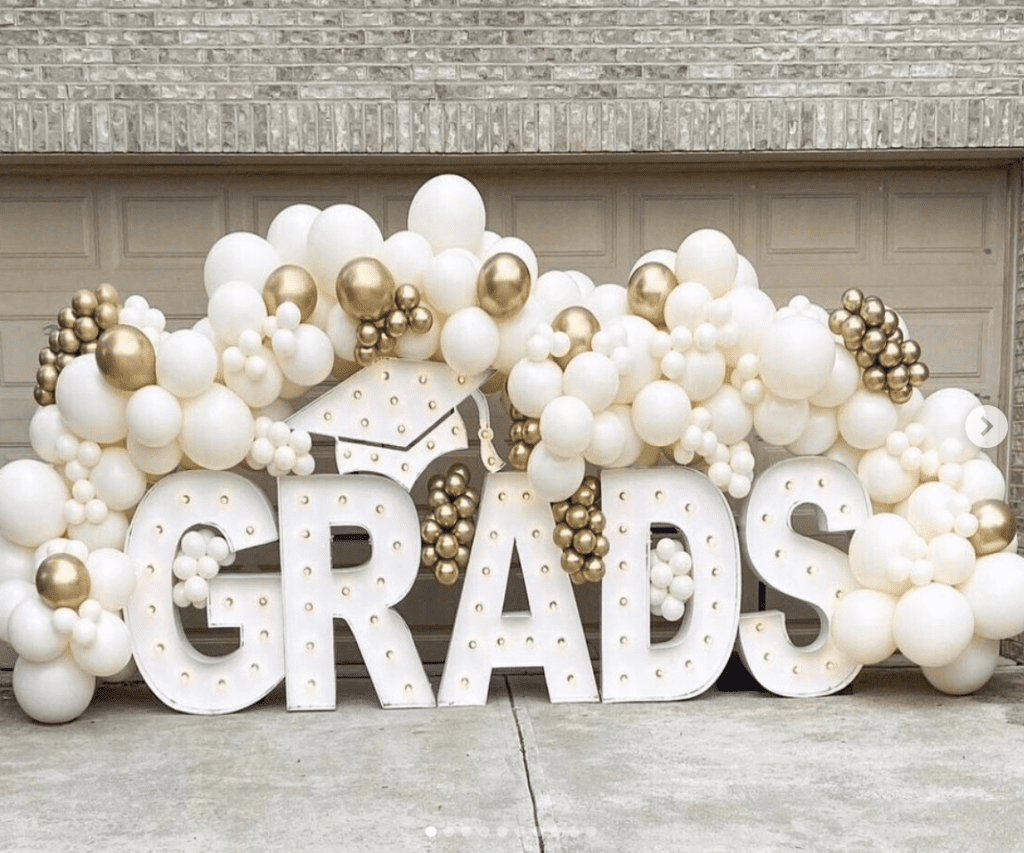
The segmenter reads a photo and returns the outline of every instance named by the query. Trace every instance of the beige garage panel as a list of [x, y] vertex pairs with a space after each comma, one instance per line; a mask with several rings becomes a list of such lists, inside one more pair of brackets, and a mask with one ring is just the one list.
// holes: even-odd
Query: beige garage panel
[[[536, 250], [542, 269], [581, 269], [600, 282], [624, 283], [635, 259], [647, 249], [676, 247], [691, 230], [710, 226], [728, 233], [758, 271], [762, 286], [780, 304], [801, 292], [823, 306], [836, 306], [843, 290], [856, 285], [902, 311], [933, 372], [931, 387], [958, 385], [1005, 409], [1008, 361], [1008, 170], [1000, 167], [900, 170], [753, 171], [597, 166], [589, 167], [466, 170], [486, 199], [489, 229], [525, 238]], [[0, 183], [0, 462], [28, 455], [27, 434], [37, 357], [48, 327], [74, 290], [110, 281], [125, 295], [139, 292], [167, 313], [172, 329], [190, 324], [206, 312], [201, 270], [208, 247], [229, 230], [251, 230], [263, 234], [278, 211], [298, 201], [323, 206], [341, 202], [359, 204], [377, 219], [386, 235], [403, 228], [411, 195], [431, 172], [324, 174], [159, 173], [152, 170], [127, 174], [6, 176]], [[458, 590], [441, 590], [425, 575], [402, 610], [412, 623], [426, 659], [441, 660]], [[583, 590], [581, 605], [594, 635], [597, 628], [597, 590]], [[342, 657], [357, 659], [347, 645]]]

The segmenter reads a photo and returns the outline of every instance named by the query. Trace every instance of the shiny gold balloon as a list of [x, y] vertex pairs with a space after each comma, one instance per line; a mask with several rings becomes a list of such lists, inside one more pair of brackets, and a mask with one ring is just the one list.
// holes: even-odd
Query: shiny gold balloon
[[445, 491], [452, 497], [457, 497], [465, 493], [468, 486], [467, 479], [462, 473], [449, 470], [448, 474], [445, 478]]
[[912, 387], [921, 387], [928, 379], [930, 375], [930, 371], [926, 364], [922, 362], [915, 362], [909, 366], [909, 380]]
[[525, 443], [531, 446], [538, 444], [541, 440], [540, 423], [538, 419], [528, 419], [523, 422], [523, 439]]
[[432, 327], [434, 318], [430, 311], [422, 305], [418, 305], [409, 311], [409, 322], [411, 331], [416, 334], [423, 334], [429, 331]]
[[531, 452], [530, 448], [523, 442], [516, 442], [510, 446], [508, 460], [511, 467], [516, 470], [525, 471], [528, 463]]
[[886, 370], [880, 366], [876, 365], [865, 370], [862, 376], [862, 382], [865, 388], [870, 391], [877, 392], [883, 391], [886, 387]]
[[586, 527], [589, 521], [589, 513], [586, 507], [574, 503], [566, 512], [565, 520], [568, 525], [575, 530], [578, 530]]
[[888, 338], [889, 342], [901, 345], [904, 339], [903, 333], [901, 329], [898, 328], [889, 334]]
[[432, 510], [440, 506], [450, 503], [448, 494], [442, 489], [433, 489], [428, 492], [428, 497], [427, 501]]
[[480, 493], [474, 486], [467, 486], [464, 494], [475, 506], [479, 506], [480, 498]]
[[669, 294], [679, 283], [673, 271], [663, 264], [655, 262], [641, 264], [632, 274], [627, 285], [628, 302], [631, 313], [646, 319], [659, 328], [665, 328], [664, 308]]
[[419, 305], [421, 297], [418, 289], [414, 285], [406, 283], [398, 286], [396, 290], [394, 299], [396, 307], [407, 312], [415, 308]]
[[78, 352], [82, 343], [72, 328], [65, 328], [58, 331], [57, 341], [59, 349], [63, 353], [73, 354]]
[[57, 360], [57, 353], [47, 347], [40, 350], [38, 358], [39, 365], [55, 365]]
[[595, 583], [600, 582], [606, 574], [606, 568], [603, 560], [599, 557], [591, 557], [585, 561], [584, 567], [581, 573], [588, 582]]
[[861, 341], [861, 346], [864, 351], [872, 355], [876, 355], [883, 350], [887, 342], [887, 335], [879, 328], [873, 327], [866, 330]]
[[435, 578], [441, 584], [445, 586], [452, 586], [459, 580], [459, 569], [457, 563], [451, 559], [443, 559], [438, 561], [434, 569]]
[[510, 424], [509, 439], [514, 442], [523, 441], [523, 429], [524, 421], [515, 421]]
[[54, 609], [65, 607], [76, 609], [88, 598], [91, 590], [91, 580], [86, 565], [76, 557], [67, 553], [56, 553], [45, 557], [40, 564], [35, 577], [36, 588], [40, 596], [47, 605]]
[[893, 403], [900, 404], [908, 402], [913, 394], [913, 387], [908, 385], [901, 388], [895, 389], [887, 389], [888, 396]]
[[880, 326], [884, 322], [885, 308], [884, 303], [878, 297], [872, 296], [868, 296], [864, 301], [859, 312], [860, 316], [864, 319], [868, 326]]
[[389, 334], [385, 331], [381, 329], [376, 348], [381, 355], [388, 355], [394, 352], [397, 343], [397, 339]]
[[366, 367], [375, 363], [379, 358], [379, 354], [376, 348], [372, 346], [361, 346], [357, 345], [354, 352], [354, 359], [359, 366]]
[[854, 341], [859, 345], [867, 329], [866, 325], [860, 315], [852, 314], [843, 324], [840, 332], [842, 336], [847, 343]]
[[455, 558], [454, 557], [456, 564], [460, 570], [464, 570], [469, 565], [470, 551], [469, 547], [464, 545], [460, 545]]
[[881, 330], [888, 336], [898, 329], [899, 318], [895, 311], [889, 309], [885, 309], [881, 326]]
[[578, 572], [582, 570], [584, 563], [584, 558], [578, 553], [572, 549], [562, 550], [560, 561], [561, 567], [570, 574]]
[[902, 353], [900, 345], [890, 341], [883, 349], [877, 358], [879, 364], [886, 368], [894, 367], [902, 362]]
[[1013, 540], [1017, 532], [1017, 521], [1010, 507], [1004, 501], [989, 499], [975, 503], [971, 510], [979, 522], [979, 530], [969, 540], [978, 556], [996, 553], [1005, 550]]
[[586, 475], [583, 480], [583, 485], [594, 491], [595, 495], [600, 495], [600, 480], [593, 475]]
[[453, 528], [459, 519], [457, 511], [451, 503], [446, 502], [438, 506], [433, 509], [434, 518], [443, 529], [447, 530]]
[[910, 340], [906, 340], [901, 343], [902, 363], [906, 365], [910, 365], [915, 363], [920, 359], [922, 352], [920, 345], [916, 341]]
[[444, 475], [440, 474], [435, 474], [430, 476], [427, 482], [427, 486], [428, 492], [432, 492], [440, 490], [443, 491], [444, 487]]
[[99, 304], [107, 304], [118, 305], [120, 301], [118, 292], [114, 286], [108, 283], [104, 283], [95, 289], [94, 293]]
[[421, 551], [421, 562], [423, 566], [430, 568], [436, 565], [439, 559], [436, 550], [431, 544], [423, 547]]
[[442, 528], [434, 518], [428, 518], [422, 522], [420, 532], [422, 541], [428, 544], [435, 544], [442, 532]]
[[909, 370], [906, 365], [900, 364], [888, 370], [886, 376], [886, 384], [889, 389], [896, 390], [909, 386]]
[[562, 500], [551, 504], [552, 513], [556, 522], [564, 522], [566, 514], [572, 505], [570, 501], [566, 500]]
[[89, 341], [83, 342], [80, 347], [79, 354], [94, 354], [98, 348], [98, 340]]
[[877, 357], [863, 349], [858, 349], [855, 354], [855, 360], [858, 366], [864, 369], [870, 368], [876, 364]]
[[564, 522], [559, 522], [555, 527], [553, 533], [553, 543], [561, 550], [571, 547], [575, 531], [569, 525]]
[[43, 406], [53, 405], [55, 402], [55, 396], [53, 392], [45, 390], [37, 386], [34, 390], [34, 399], [38, 405]]
[[101, 330], [93, 317], [89, 316], [77, 318], [73, 327], [75, 333], [82, 342], [90, 342], [97, 339]]
[[603, 557], [607, 555], [610, 549], [610, 545], [609, 541], [605, 536], [601, 535], [597, 539], [593, 553], [597, 557]]
[[439, 535], [437, 540], [434, 544], [438, 554], [442, 560], [450, 560], [454, 558], [458, 551], [459, 543], [455, 535], [450, 532], [444, 532]]
[[310, 318], [314, 312], [318, 301], [318, 288], [316, 282], [310, 273], [300, 266], [287, 264], [274, 270], [267, 278], [263, 290], [263, 299], [268, 312], [271, 316], [275, 315], [279, 306], [286, 302], [292, 302], [299, 308], [301, 321], [304, 322]]
[[336, 283], [336, 295], [343, 310], [352, 318], [358, 320], [374, 321], [379, 319], [394, 306], [395, 282], [390, 271], [377, 258], [361, 257], [352, 260], [343, 267], [338, 276]]
[[76, 316], [91, 316], [100, 302], [99, 301], [94, 291], [86, 289], [81, 289], [75, 293], [72, 299], [72, 308]]
[[475, 525], [470, 519], [458, 519], [452, 530], [460, 545], [465, 546], [470, 546], [473, 541], [475, 533]]
[[852, 288], [843, 293], [842, 301], [843, 308], [855, 315], [859, 312], [864, 300], [864, 296], [863, 292], [856, 288]]
[[596, 534], [588, 528], [584, 528], [575, 532], [572, 542], [573, 549], [582, 555], [588, 555], [593, 552], [597, 539]]
[[43, 365], [38, 368], [36, 375], [36, 382], [39, 388], [52, 392], [55, 388], [59, 372], [55, 365]]
[[581, 485], [576, 491], [573, 496], [573, 503], [581, 505], [589, 509], [596, 502], [596, 496], [594, 492], [589, 486]]
[[120, 310], [116, 304], [104, 302], [99, 305], [93, 315], [94, 320], [101, 330], [105, 330], [117, 325], [119, 317]]
[[385, 328], [388, 334], [397, 339], [406, 334], [410, 327], [408, 317], [405, 311], [400, 309], [395, 309], [388, 314], [386, 321]]
[[140, 329], [127, 325], [117, 325], [103, 332], [99, 339], [95, 355], [97, 366], [106, 379], [117, 388], [126, 391], [132, 391], [156, 383], [156, 356], [154, 348], [148, 337]]
[[601, 534], [604, 530], [606, 526], [606, 519], [602, 511], [592, 506], [589, 511], [588, 526], [595, 534]]
[[465, 495], [460, 495], [452, 502], [460, 518], [469, 518], [475, 513], [477, 506], [472, 500]]
[[576, 572], [570, 573], [570, 580], [574, 586], [586, 586], [587, 581], [582, 569]]
[[61, 352], [57, 355], [56, 367], [57, 365], [58, 370], [63, 370], [74, 361], [75, 357], [73, 354]]
[[506, 319], [516, 314], [528, 300], [531, 290], [531, 278], [529, 270], [524, 261], [515, 254], [502, 252], [490, 257], [484, 263], [477, 278], [477, 300], [480, 307], [495, 319]]
[[77, 317], [74, 311], [71, 307], [64, 307], [58, 312], [57, 319], [59, 329], [68, 329], [73, 328]]
[[843, 308], [839, 308], [832, 311], [829, 316], [829, 329], [834, 334], [841, 334], [842, 324], [851, 316], [850, 312]]
[[581, 306], [569, 306], [558, 313], [552, 321], [551, 326], [555, 332], [563, 332], [569, 337], [570, 347], [566, 355], [554, 357], [554, 361], [563, 369], [579, 354], [590, 349], [592, 338], [600, 329], [600, 323], [591, 311]]
[[380, 331], [374, 323], [370, 322], [362, 322], [357, 326], [356, 335], [356, 339], [358, 344], [365, 347], [375, 347], [379, 341], [380, 335]]

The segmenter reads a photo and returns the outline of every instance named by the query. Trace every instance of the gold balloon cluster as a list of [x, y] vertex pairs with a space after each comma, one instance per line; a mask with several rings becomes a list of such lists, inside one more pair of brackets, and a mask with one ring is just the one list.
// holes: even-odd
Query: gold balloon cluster
[[563, 371], [576, 355], [590, 350], [593, 337], [601, 329], [599, 321], [591, 311], [581, 306], [569, 306], [557, 314], [551, 324], [553, 331], [566, 333], [570, 341], [570, 348], [563, 356], [553, 356], [554, 360]]
[[266, 280], [263, 290], [263, 297], [266, 308], [271, 316], [275, 315], [280, 305], [285, 302], [292, 302], [300, 309], [300, 322], [306, 322], [312, 315], [317, 305], [318, 297], [318, 288], [316, 282], [310, 273], [302, 267], [288, 264], [275, 269]]
[[561, 565], [575, 585], [600, 582], [604, 576], [606, 569], [603, 558], [609, 551], [609, 542], [603, 534], [606, 522], [600, 507], [600, 488], [598, 478], [588, 475], [569, 499], [552, 504], [552, 510], [556, 524], [553, 534], [553, 542], [562, 550]]
[[525, 471], [533, 448], [540, 442], [541, 438], [539, 419], [526, 417], [513, 406], [510, 406], [510, 415], [512, 419], [510, 427], [510, 436], [509, 463], [514, 470]]
[[923, 385], [929, 376], [929, 368], [920, 360], [921, 348], [914, 340], [904, 340], [896, 312], [886, 307], [880, 298], [873, 296], [865, 297], [860, 289], [850, 288], [842, 296], [842, 307], [835, 310], [829, 315], [829, 327], [832, 332], [842, 336], [847, 349], [853, 353], [859, 366], [863, 369], [862, 382], [868, 390], [878, 392], [884, 391], [894, 403], [906, 403], [910, 398], [914, 388]]
[[67, 553], [50, 554], [42, 560], [36, 573], [35, 582], [36, 588], [42, 600], [52, 609], [65, 608], [77, 609], [89, 597], [91, 589], [91, 579], [86, 565], [79, 558]]
[[1017, 520], [1011, 508], [1003, 500], [987, 499], [975, 503], [972, 507], [971, 513], [978, 519], [979, 527], [976, 533], [968, 539], [979, 557], [1003, 551], [1010, 545], [1017, 534]]
[[459, 463], [450, 467], [446, 475], [435, 475], [428, 480], [428, 501], [432, 514], [421, 523], [421, 561], [423, 565], [434, 570], [435, 577], [442, 585], [451, 586], [458, 580], [460, 573], [468, 564], [471, 546], [476, 530], [475, 518], [480, 500], [479, 492], [470, 485], [470, 471], [466, 465]]
[[61, 309], [58, 315], [58, 329], [50, 334], [47, 347], [40, 350], [34, 398], [41, 407], [55, 403], [54, 391], [59, 373], [78, 355], [96, 352], [98, 339], [103, 331], [117, 324], [120, 308], [119, 295], [111, 284], [103, 284], [95, 290], [82, 289], [75, 293], [70, 306]]
[[631, 275], [627, 285], [628, 302], [631, 313], [646, 319], [659, 328], [665, 328], [666, 324], [664, 313], [665, 304], [669, 294], [679, 283], [673, 271], [663, 264], [655, 262], [649, 262], [639, 266]]
[[126, 324], [112, 326], [100, 335], [95, 352], [97, 366], [108, 382], [123, 391], [131, 392], [156, 383], [156, 352], [150, 339], [138, 328]]
[[386, 266], [375, 258], [361, 257], [351, 261], [342, 268], [336, 283], [336, 293], [342, 309], [358, 323], [354, 356], [356, 363], [364, 367], [393, 352], [398, 339], [410, 331], [419, 334], [429, 331], [433, 324], [433, 314], [420, 303], [421, 297], [418, 289], [412, 283], [396, 286], [393, 276]]
[[524, 261], [513, 253], [501, 252], [487, 259], [482, 266], [477, 278], [477, 297], [479, 305], [484, 311], [497, 320], [506, 319], [517, 313], [528, 300], [531, 290], [531, 278], [529, 270]]

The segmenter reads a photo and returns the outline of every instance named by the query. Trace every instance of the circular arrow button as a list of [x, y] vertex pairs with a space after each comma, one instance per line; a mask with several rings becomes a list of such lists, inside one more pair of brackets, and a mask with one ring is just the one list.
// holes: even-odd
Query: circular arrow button
[[972, 410], [966, 419], [965, 428], [967, 435], [974, 444], [981, 448], [990, 448], [994, 447], [1004, 440], [1009, 430], [1007, 418], [1000, 410], [992, 406], [984, 405]]

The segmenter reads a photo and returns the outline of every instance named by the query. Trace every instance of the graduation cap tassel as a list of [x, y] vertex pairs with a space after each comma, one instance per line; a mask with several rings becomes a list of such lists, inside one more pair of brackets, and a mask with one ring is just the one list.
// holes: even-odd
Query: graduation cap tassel
[[480, 443], [480, 450], [481, 460], [487, 470], [493, 473], [499, 471], [505, 466], [498, 453], [493, 443], [494, 434], [490, 421], [490, 412], [488, 402], [483, 392], [477, 389], [470, 395], [477, 407], [479, 418], [478, 436]]

